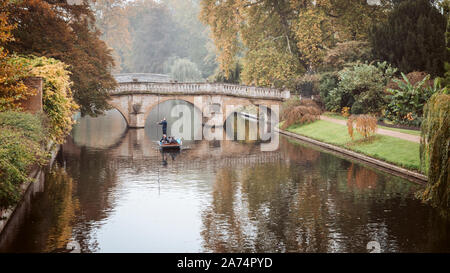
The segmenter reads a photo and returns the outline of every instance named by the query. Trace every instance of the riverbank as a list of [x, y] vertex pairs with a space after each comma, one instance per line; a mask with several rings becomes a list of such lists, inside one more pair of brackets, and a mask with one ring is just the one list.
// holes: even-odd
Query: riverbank
[[294, 125], [284, 130], [278, 129], [281, 133], [325, 148], [331, 150], [365, 161], [395, 173], [423, 182], [427, 182], [427, 177], [419, 172], [420, 162], [420, 157], [419, 153], [420, 147], [419, 143], [393, 137], [381, 135], [375, 135], [368, 141], [364, 141], [358, 135], [353, 142], [348, 134], [346, 126], [323, 120], [320, 120], [309, 124], [299, 126]]
[[[20, 201], [6, 209], [0, 209], [0, 238], [5, 235], [3, 233], [7, 226], [15, 225], [19, 225], [22, 217], [16, 217], [16, 214], [24, 214], [20, 212], [22, 207], [27, 207], [23, 204], [29, 202], [31, 192], [35, 192], [37, 191], [34, 186], [37, 184], [42, 184], [44, 177], [44, 172], [45, 166], [43, 167], [35, 166], [28, 177], [29, 177], [29, 181], [20, 185]], [[49, 161], [46, 166], [51, 166], [53, 163], [60, 148], [59, 144], [50, 143], [47, 147], [47, 151], [50, 155]], [[12, 218], [15, 220], [11, 222]], [[41, 188], [38, 185], [37, 188]]]
[[19, 203], [23, 200], [26, 192], [33, 181], [37, 180], [43, 166], [47, 165], [55, 156], [59, 146], [54, 143], [50, 138], [49, 129], [45, 122], [45, 118], [40, 114], [34, 114], [22, 112], [10, 111], [0, 112], [0, 217], [0, 232], [1, 232], [14, 212]]

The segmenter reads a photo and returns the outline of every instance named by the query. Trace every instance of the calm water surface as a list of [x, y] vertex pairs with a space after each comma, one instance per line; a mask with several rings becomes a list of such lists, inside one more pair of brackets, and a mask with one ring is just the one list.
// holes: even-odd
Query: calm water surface
[[[83, 252], [367, 252], [367, 242], [379, 241], [382, 252], [450, 252], [450, 224], [444, 221], [429, 207], [414, 199], [414, 193], [422, 187], [405, 180], [318, 150], [296, 141], [281, 136], [279, 150], [261, 153], [259, 141], [206, 141], [186, 142], [186, 148], [179, 153], [161, 154], [155, 142], [160, 136], [156, 113], [151, 113], [144, 130], [127, 130], [123, 118], [114, 110], [103, 117], [81, 119], [63, 146], [54, 164], [45, 174], [45, 182], [40, 189], [30, 197], [30, 206], [24, 210], [20, 224], [8, 227], [7, 233], [0, 238], [0, 252], [45, 252], [60, 251], [71, 241], [78, 242]], [[167, 101], [166, 109], [174, 108], [176, 103]], [[170, 117], [170, 112], [160, 110], [159, 115]]]

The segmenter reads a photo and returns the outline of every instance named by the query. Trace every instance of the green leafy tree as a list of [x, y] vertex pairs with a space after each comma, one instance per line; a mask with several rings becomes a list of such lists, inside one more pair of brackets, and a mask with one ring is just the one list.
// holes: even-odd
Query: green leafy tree
[[229, 71], [228, 76], [226, 76], [224, 72], [217, 68], [215, 72], [216, 73], [211, 76], [210, 76], [209, 80], [214, 82], [227, 83], [240, 84], [241, 82], [241, 74], [243, 67], [243, 66], [240, 62], [236, 62], [233, 68]]
[[330, 91], [326, 103], [327, 110], [335, 111], [339, 111], [344, 107], [351, 107], [352, 114], [365, 114], [369, 113], [374, 114], [380, 114], [386, 103], [386, 94], [384, 91], [386, 85], [391, 79], [396, 71], [397, 70], [385, 62], [374, 65], [372, 64], [357, 64], [350, 68], [345, 68], [338, 73], [339, 77], [339, 82], [336, 88]]
[[321, 68], [322, 70], [329, 71], [337, 71], [342, 69], [345, 67], [353, 66], [356, 62], [362, 62], [371, 61], [373, 58], [372, 53], [372, 49], [369, 43], [365, 41], [345, 41], [347, 42], [337, 43], [335, 47], [328, 49], [325, 54]]
[[124, 69], [125, 69], [125, 59], [129, 57], [132, 53], [131, 49], [132, 43], [132, 34], [131, 36], [128, 14], [129, 9], [126, 0], [94, 0], [91, 5], [96, 19], [96, 25], [102, 33], [101, 38], [107, 45], [113, 49], [112, 54], [114, 58], [115, 62], [114, 72], [118, 73]]
[[371, 32], [370, 39], [375, 55], [379, 59], [387, 61], [404, 72], [421, 71], [425, 71], [434, 76], [443, 75], [444, 71], [444, 61], [448, 59], [448, 53], [445, 46], [445, 32], [448, 19], [439, 10], [430, 0], [405, 0], [396, 5], [389, 15], [387, 22], [378, 24], [373, 27]]
[[450, 187], [449, 183], [450, 157], [450, 95], [439, 92], [433, 95], [424, 108], [424, 120], [421, 129], [421, 169], [428, 174], [428, 181], [427, 186], [421, 195], [422, 199], [434, 206], [440, 208], [444, 215], [449, 216], [450, 206]]

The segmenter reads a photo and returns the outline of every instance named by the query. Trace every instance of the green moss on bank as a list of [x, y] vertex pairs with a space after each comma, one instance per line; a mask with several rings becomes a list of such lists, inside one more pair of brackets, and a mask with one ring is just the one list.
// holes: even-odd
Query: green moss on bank
[[21, 185], [29, 180], [28, 176], [33, 166], [44, 164], [47, 159], [44, 145], [46, 132], [42, 123], [42, 119], [38, 116], [26, 113], [22, 113], [9, 111], [10, 112], [0, 112], [0, 209], [8, 207], [16, 203], [19, 199], [21, 194], [20, 189]]

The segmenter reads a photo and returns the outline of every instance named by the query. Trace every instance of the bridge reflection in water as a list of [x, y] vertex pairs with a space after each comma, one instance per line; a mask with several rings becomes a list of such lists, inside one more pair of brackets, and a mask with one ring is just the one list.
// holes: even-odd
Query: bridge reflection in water
[[449, 223], [442, 220], [433, 210], [414, 199], [414, 193], [420, 188], [416, 184], [312, 148], [304, 144], [281, 137], [279, 150], [261, 153], [258, 141], [194, 141], [188, 144], [189, 148], [176, 155], [161, 155], [150, 132], [160, 128], [148, 121], [146, 129], [127, 130], [119, 114], [112, 112], [108, 116], [97, 119], [86, 118], [80, 121], [59, 154], [55, 165], [46, 174], [45, 186], [39, 186], [29, 199], [30, 205], [21, 212], [23, 220], [8, 231], [6, 236], [0, 237], [0, 252], [44, 252], [62, 249], [70, 242], [79, 243], [82, 252], [352, 252], [367, 252], [367, 242], [379, 241], [382, 252], [407, 252], [450, 251]]

